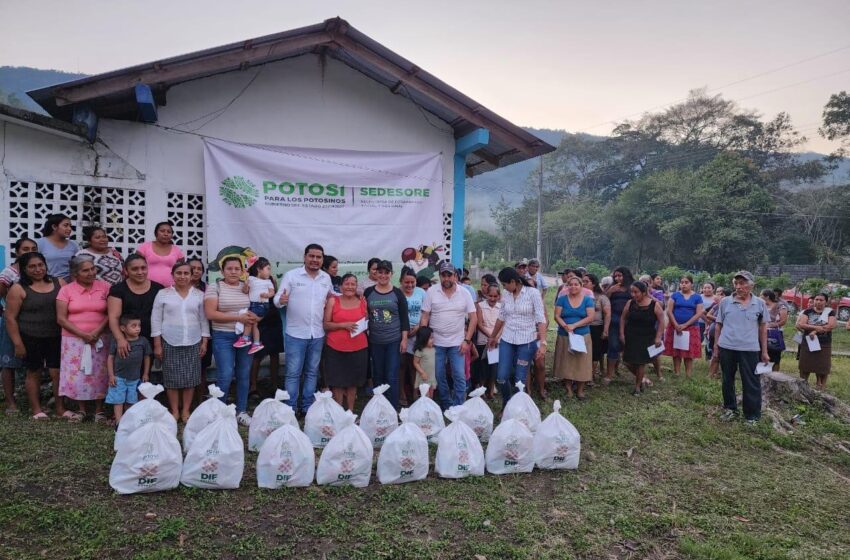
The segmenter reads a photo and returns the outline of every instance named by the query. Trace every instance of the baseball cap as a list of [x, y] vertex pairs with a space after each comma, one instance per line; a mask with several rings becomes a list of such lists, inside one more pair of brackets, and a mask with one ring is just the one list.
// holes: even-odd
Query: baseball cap
[[515, 268], [517, 267], [524, 266], [528, 266], [529, 262], [528, 259], [524, 258], [522, 259], [516, 263]]
[[739, 277], [743, 278], [749, 282], [755, 282], [754, 277], [752, 273], [748, 271], [744, 270], [741, 270], [736, 273], [733, 278], [739, 278]]
[[453, 274], [457, 271], [456, 270], [452, 263], [448, 261], [445, 261], [439, 265], [439, 273], [441, 274], [445, 272], [448, 272]]

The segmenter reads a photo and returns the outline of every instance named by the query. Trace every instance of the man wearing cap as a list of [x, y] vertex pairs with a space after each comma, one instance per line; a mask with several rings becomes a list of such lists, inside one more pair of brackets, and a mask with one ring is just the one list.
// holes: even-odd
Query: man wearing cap
[[757, 422], [761, 414], [761, 385], [759, 377], [754, 373], [758, 362], [770, 362], [767, 350], [767, 322], [769, 318], [769, 312], [763, 300], [753, 295], [754, 277], [750, 272], [743, 270], [735, 274], [733, 281], [734, 293], [722, 299], [716, 313], [716, 324], [714, 354], [713, 360], [718, 360], [722, 373], [722, 391], [725, 411], [722, 417], [725, 421], [734, 419], [738, 415], [735, 386], [735, 378], [736, 370], [740, 373], [742, 384], [743, 410], [746, 421], [751, 425]]
[[[439, 269], [440, 282], [430, 288], [427, 292], [421, 308], [420, 326], [430, 326], [433, 332], [436, 355], [436, 365], [435, 370], [441, 402], [444, 409], [464, 403], [466, 396], [465, 357], [477, 325], [476, 309], [472, 298], [467, 290], [459, 287], [456, 280], [456, 269], [449, 261], [440, 264]], [[453, 385], [453, 395], [449, 393], [446, 368], [446, 360], [450, 362]], [[463, 325], [468, 318], [468, 326]]]

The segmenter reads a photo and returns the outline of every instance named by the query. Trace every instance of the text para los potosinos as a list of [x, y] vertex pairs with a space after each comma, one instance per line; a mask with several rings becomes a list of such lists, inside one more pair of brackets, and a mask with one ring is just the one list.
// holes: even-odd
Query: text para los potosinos
[[[285, 196], [336, 198], [344, 199], [346, 195], [346, 186], [342, 185], [299, 182], [294, 183], [286, 181], [278, 183], [271, 181], [263, 181], [263, 192], [267, 195], [275, 191]], [[430, 188], [397, 188], [375, 187], [357, 187], [356, 192], [359, 197], [430, 197]]]

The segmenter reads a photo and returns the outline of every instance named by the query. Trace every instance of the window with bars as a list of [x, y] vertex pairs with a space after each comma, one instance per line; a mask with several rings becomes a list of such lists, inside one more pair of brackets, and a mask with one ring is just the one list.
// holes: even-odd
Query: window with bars
[[[112, 245], [124, 256], [145, 241], [145, 215], [146, 193], [142, 190], [54, 183], [11, 181], [8, 196], [8, 212], [6, 216], [10, 246], [18, 239], [25, 235], [35, 239], [41, 237], [40, 230], [49, 214], [62, 213], [70, 217], [74, 226], [74, 239], [82, 245], [82, 227], [98, 224], [105, 228], [110, 236]], [[11, 249], [6, 257], [11, 258]]]
[[181, 247], [185, 255], [190, 258], [199, 258], [206, 262], [206, 254], [204, 230], [204, 196], [196, 194], [169, 192], [167, 200], [167, 219], [173, 224], [174, 234], [174, 243]]

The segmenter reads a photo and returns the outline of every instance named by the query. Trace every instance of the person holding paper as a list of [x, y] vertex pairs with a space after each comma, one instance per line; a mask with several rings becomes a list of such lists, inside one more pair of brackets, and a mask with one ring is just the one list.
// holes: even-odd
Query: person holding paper
[[[568, 399], [573, 396], [573, 382], [576, 387], [576, 397], [580, 400], [585, 400], [584, 388], [586, 383], [592, 380], [592, 342], [589, 325], [593, 322], [595, 315], [594, 300], [583, 293], [581, 279], [574, 277], [568, 281], [568, 293], [557, 298], [554, 311], [554, 320], [559, 326], [555, 349], [554, 370], [555, 377], [564, 380]], [[584, 343], [582, 352], [573, 346], [574, 337], [581, 337]]]
[[349, 272], [341, 278], [341, 293], [339, 297], [328, 298], [325, 305], [323, 327], [327, 333], [323, 359], [324, 365], [325, 381], [330, 387], [335, 401], [349, 410], [353, 410], [357, 389], [366, 383], [368, 367], [368, 342], [366, 333], [360, 327], [368, 317], [366, 300], [357, 295], [357, 277]]
[[651, 363], [652, 359], [649, 354], [648, 348], [653, 345], [659, 348], [662, 344], [662, 335], [664, 326], [662, 305], [648, 293], [648, 286], [643, 282], [638, 281], [632, 283], [630, 289], [631, 298], [625, 305], [619, 324], [619, 338], [623, 348], [623, 360], [629, 369], [635, 376], [635, 387], [631, 395], [640, 395], [643, 390], [646, 364]]
[[607, 386], [613, 378], [621, 358], [622, 348], [620, 342], [620, 338], [617, 334], [620, 330], [620, 323], [623, 311], [630, 298], [630, 287], [635, 280], [628, 268], [622, 266], [615, 269], [612, 273], [613, 284], [608, 289], [606, 293], [609, 299], [611, 308], [611, 318], [610, 331], [616, 334], [609, 337], [607, 356], [607, 368], [604, 382]]
[[768, 310], [763, 300], [753, 295], [752, 290], [755, 283], [753, 275], [749, 271], [741, 270], [733, 278], [734, 294], [723, 298], [718, 306], [716, 317], [715, 347], [712, 360], [718, 360], [722, 374], [722, 385], [724, 408], [722, 419], [728, 421], [734, 419], [738, 415], [735, 387], [735, 373], [740, 372], [743, 397], [743, 411], [748, 425], [754, 425], [761, 416], [761, 383], [755, 372], [757, 362], [769, 363], [769, 355], [767, 349], [767, 324], [769, 316]]
[[547, 343], [546, 338], [546, 321], [544, 304], [540, 292], [529, 286], [525, 278], [514, 268], [508, 267], [502, 269], [497, 276], [504, 289], [502, 296], [502, 308], [488, 344], [489, 348], [499, 347], [499, 356], [497, 382], [501, 392], [504, 406], [513, 395], [515, 383], [520, 381], [525, 382], [530, 365], [536, 356], [544, 355]]
[[474, 389], [481, 385], [487, 387], [486, 398], [493, 398], [495, 394], [495, 382], [497, 375], [498, 361], [491, 359], [493, 355], [498, 353], [497, 348], [492, 352], [487, 351], [489, 340], [492, 336], [495, 325], [501, 311], [500, 292], [494, 276], [494, 283], [487, 285], [486, 290], [482, 289], [485, 298], [476, 304], [477, 322], [477, 331], [476, 348], [480, 357], [476, 361], [472, 376], [472, 384]]
[[[836, 326], [836, 318], [834, 310], [827, 307], [828, 297], [826, 293], [819, 293], [813, 299], [813, 307], [806, 310], [800, 314], [796, 324], [796, 328], [803, 331], [806, 336], [800, 345], [799, 366], [800, 377], [807, 381], [811, 372], [816, 375], [816, 387], [821, 390], [825, 389], [826, 382], [831, 370], [831, 345], [832, 331]], [[819, 343], [820, 349], [815, 351], [812, 346], [818, 347], [815, 341]]]
[[666, 310], [669, 321], [665, 334], [664, 341], [665, 348], [664, 355], [673, 357], [674, 375], [680, 376], [682, 361], [684, 362], [686, 377], [691, 378], [693, 366], [693, 360], [701, 356], [701, 341], [698, 321], [703, 317], [704, 309], [702, 297], [693, 290], [693, 278], [689, 273], [680, 278], [679, 286], [680, 290], [671, 294]]

